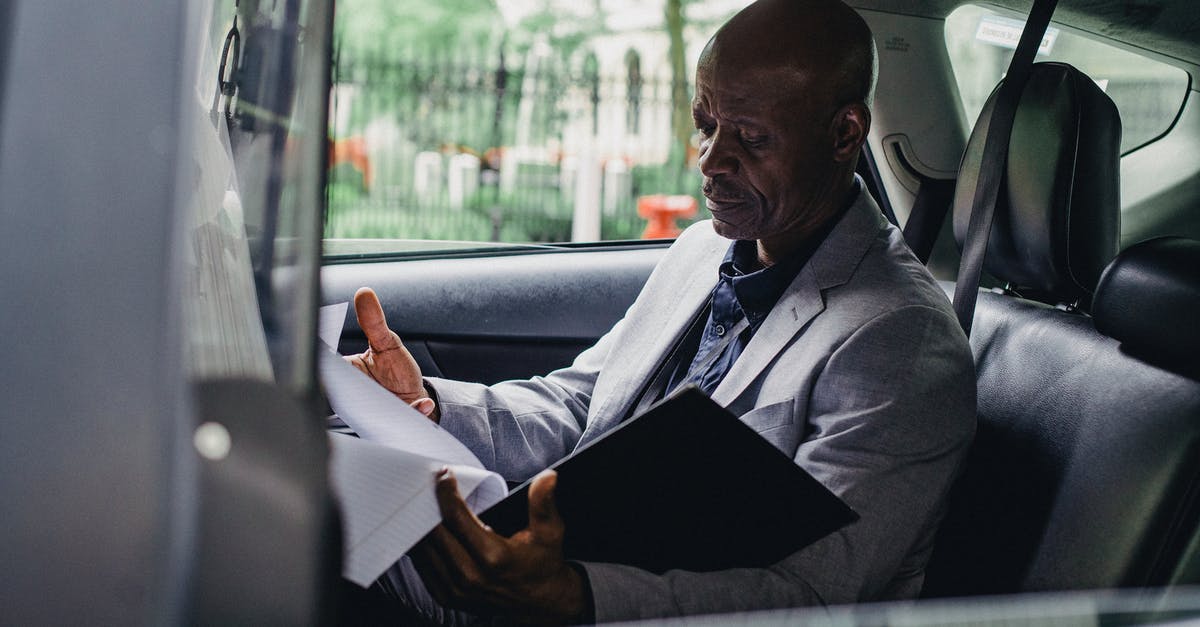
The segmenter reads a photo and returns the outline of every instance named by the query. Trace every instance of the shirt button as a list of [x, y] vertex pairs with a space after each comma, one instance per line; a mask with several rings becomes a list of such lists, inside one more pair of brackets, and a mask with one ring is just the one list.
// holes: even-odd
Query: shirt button
[[717, 325], [714, 329], [715, 332], [718, 337], [723, 336], [725, 333], [725, 328], [721, 325]]

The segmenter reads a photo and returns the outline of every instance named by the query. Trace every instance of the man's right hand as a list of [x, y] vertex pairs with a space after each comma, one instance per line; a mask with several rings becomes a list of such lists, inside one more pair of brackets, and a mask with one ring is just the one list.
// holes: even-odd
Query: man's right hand
[[371, 288], [362, 287], [354, 295], [354, 305], [358, 322], [368, 341], [368, 349], [363, 353], [343, 357], [350, 363], [418, 411], [438, 423], [440, 417], [435, 403], [426, 391], [419, 366], [405, 347], [397, 334], [388, 328], [385, 316], [377, 296]]

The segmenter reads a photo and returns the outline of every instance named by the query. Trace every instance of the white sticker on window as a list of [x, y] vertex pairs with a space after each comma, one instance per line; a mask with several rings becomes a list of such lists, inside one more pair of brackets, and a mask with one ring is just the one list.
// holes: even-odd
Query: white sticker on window
[[[1010, 49], [1016, 49], [1024, 26], [1024, 21], [993, 15], [983, 15], [980, 20], [975, 36], [979, 41]], [[1059, 33], [1059, 29], [1052, 27], [1048, 27], [1039, 46], [1038, 54], [1046, 55], [1050, 53]]]

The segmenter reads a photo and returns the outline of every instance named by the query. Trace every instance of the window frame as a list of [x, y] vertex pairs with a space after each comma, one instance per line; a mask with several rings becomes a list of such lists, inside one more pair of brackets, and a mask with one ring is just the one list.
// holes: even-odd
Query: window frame
[[[1052, 19], [1049, 26], [1070, 34], [1163, 64], [1168, 65], [1183, 72], [1187, 81], [1183, 91], [1183, 96], [1169, 124], [1163, 131], [1144, 141], [1121, 151], [1120, 157], [1123, 158], [1162, 139], [1175, 130], [1195, 90], [1195, 75], [1197, 68], [1186, 61], [1152, 50], [1118, 40]], [[975, 7], [990, 11], [1004, 17], [1025, 22], [1029, 15], [989, 2], [960, 2], [943, 17], [943, 39], [945, 36], [951, 15], [965, 7]], [[969, 135], [977, 121], [968, 118], [959, 95], [959, 105], [966, 125], [965, 129]], [[947, 45], [946, 50], [947, 56], [951, 61], [951, 78], [957, 90], [959, 86], [957, 75], [953, 71], [953, 55]]]

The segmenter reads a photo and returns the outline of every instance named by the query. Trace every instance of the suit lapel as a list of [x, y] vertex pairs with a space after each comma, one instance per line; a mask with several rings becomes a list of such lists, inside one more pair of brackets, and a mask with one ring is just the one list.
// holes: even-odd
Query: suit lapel
[[601, 403], [590, 412], [588, 423], [577, 446], [582, 446], [598, 435], [604, 433], [627, 413], [646, 382], [655, 375], [658, 367], [667, 357], [689, 324], [705, 304], [718, 279], [717, 267], [729, 245], [730, 241], [715, 236], [700, 253], [681, 263], [690, 264], [679, 269], [684, 272], [679, 289], [652, 296], [659, 305], [654, 311], [660, 315], [637, 320], [638, 326], [630, 328], [616, 354], [608, 360], [609, 364], [625, 366], [603, 392], [597, 390], [597, 397], [602, 397]]
[[713, 400], [723, 406], [730, 404], [753, 380], [757, 378], [803, 327], [825, 308], [816, 279], [808, 265], [806, 265], [768, 315], [741, 355], [735, 362], [712, 395]]
[[775, 359], [810, 321], [825, 309], [822, 291], [847, 282], [868, 250], [876, 235], [886, 224], [878, 207], [867, 193], [860, 192], [859, 197], [821, 244], [777, 303], [712, 395], [714, 401], [724, 406], [733, 402]]
[[[658, 283], [654, 293], [645, 294], [647, 313], [628, 321], [631, 325], [609, 359], [604, 378], [612, 376], [611, 382], [598, 382], [587, 425], [576, 448], [583, 446], [607, 431], [626, 414], [645, 382], [650, 379], [709, 296], [718, 279], [717, 267], [729, 245], [729, 240], [715, 236], [696, 250], [672, 260], [671, 277]], [[867, 193], [860, 191], [859, 198], [847, 211], [780, 299], [741, 356], [714, 392], [713, 400], [727, 406], [753, 382], [804, 327], [824, 310], [822, 291], [848, 281], [878, 233], [887, 225], [878, 207]], [[665, 286], [680, 285], [678, 289], [666, 291]], [[613, 368], [621, 369], [614, 376]]]

